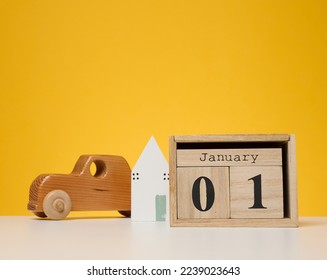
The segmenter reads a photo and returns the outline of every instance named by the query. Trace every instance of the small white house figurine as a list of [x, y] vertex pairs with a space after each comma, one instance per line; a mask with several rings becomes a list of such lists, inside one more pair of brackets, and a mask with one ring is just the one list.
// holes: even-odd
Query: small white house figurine
[[132, 171], [131, 181], [132, 195], [132, 217], [131, 215], [132, 221], [164, 221], [169, 220], [169, 169], [168, 164], [157, 143], [153, 136], [152, 136], [148, 142]]

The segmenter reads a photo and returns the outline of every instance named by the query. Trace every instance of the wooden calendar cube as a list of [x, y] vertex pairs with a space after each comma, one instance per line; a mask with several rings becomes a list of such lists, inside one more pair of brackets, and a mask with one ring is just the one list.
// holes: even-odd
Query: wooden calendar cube
[[[178, 214], [179, 218], [188, 218], [192, 219], [197, 218], [229, 218], [230, 214], [229, 199], [229, 171], [227, 167], [198, 167], [200, 168], [190, 167], [188, 168], [182, 167], [177, 170], [177, 183], [180, 187], [177, 192], [178, 202], [179, 200], [178, 209]], [[215, 186], [211, 183], [215, 181]]]
[[171, 226], [243, 226], [296, 227], [298, 223], [297, 210], [297, 193], [295, 163], [295, 136], [284, 134], [280, 135], [270, 134], [268, 135], [209, 135], [175, 136], [170, 137], [170, 218]]
[[230, 167], [230, 194], [231, 218], [284, 218], [283, 203], [283, 185], [282, 166], [260, 166], [258, 167]]

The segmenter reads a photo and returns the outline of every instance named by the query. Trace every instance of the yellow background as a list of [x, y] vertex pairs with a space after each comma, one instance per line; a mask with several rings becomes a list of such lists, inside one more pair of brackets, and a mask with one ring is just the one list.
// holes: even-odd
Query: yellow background
[[30, 215], [26, 208], [30, 183], [39, 173], [70, 173], [79, 155], [91, 153], [124, 155], [132, 168], [149, 139], [153, 134], [168, 160], [168, 136], [178, 134], [273, 133], [295, 133], [297, 137], [299, 215], [327, 215], [326, 153], [327, 35], [327, 1], [300, 0], [252, 1], [205, 1], [113, 1], [107, 0], [79, 1], [31, 1], [0, 0], [0, 108], [1, 124], [0, 147], [0, 215]]

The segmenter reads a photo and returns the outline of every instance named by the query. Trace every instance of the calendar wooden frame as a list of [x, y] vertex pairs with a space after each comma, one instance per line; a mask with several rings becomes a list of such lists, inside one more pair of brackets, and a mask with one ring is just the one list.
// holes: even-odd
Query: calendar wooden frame
[[[187, 227], [284, 227], [298, 227], [298, 211], [297, 188], [296, 163], [296, 156], [295, 135], [291, 134], [235, 134], [233, 135], [198, 135], [176, 136], [170, 136], [169, 141], [169, 161], [170, 183], [170, 225], [174, 227], [178, 226]], [[178, 206], [177, 190], [179, 186], [177, 184], [177, 151], [180, 149], [210, 149], [217, 148], [230, 149], [235, 148], [240, 149], [245, 148], [270, 148], [273, 147], [278, 147], [282, 149], [283, 184], [284, 213], [283, 218], [199, 218], [178, 218]]]

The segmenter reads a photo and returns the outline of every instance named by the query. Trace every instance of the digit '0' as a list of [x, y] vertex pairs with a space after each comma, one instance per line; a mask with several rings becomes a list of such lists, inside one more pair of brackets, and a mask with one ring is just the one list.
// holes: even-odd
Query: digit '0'
[[[215, 197], [215, 193], [214, 188], [212, 181], [209, 178], [202, 176], [195, 180], [192, 190], [192, 200], [195, 207], [200, 211], [204, 212], [209, 210], [212, 206], [214, 202]], [[200, 192], [200, 186], [201, 180], [205, 180], [206, 194], [206, 207], [203, 209], [201, 205]]]

